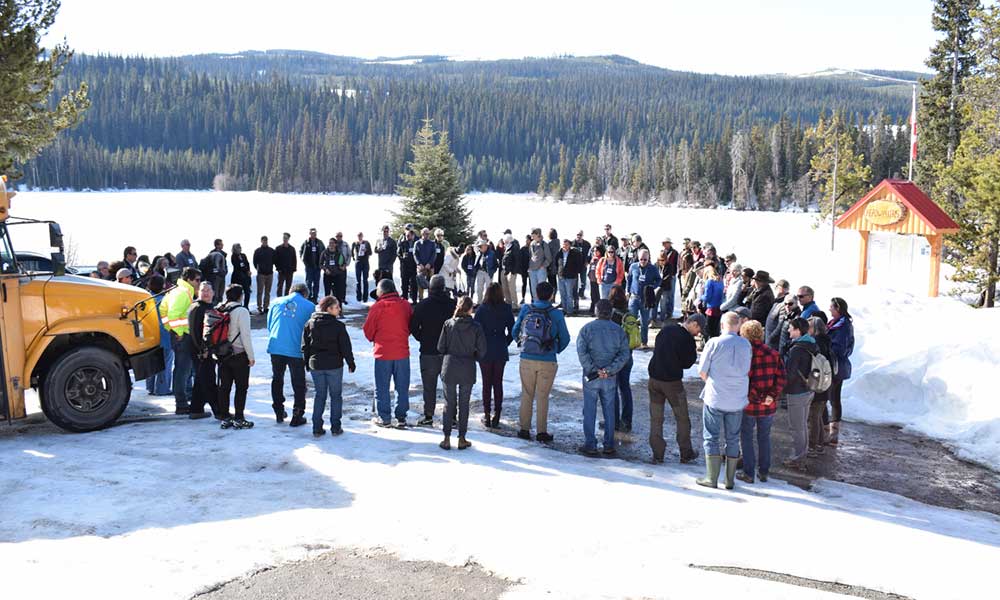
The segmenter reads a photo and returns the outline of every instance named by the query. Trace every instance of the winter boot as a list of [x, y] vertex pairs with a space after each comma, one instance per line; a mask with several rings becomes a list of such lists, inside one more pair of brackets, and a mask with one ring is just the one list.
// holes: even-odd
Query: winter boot
[[445, 437], [443, 441], [439, 443], [439, 447], [444, 450], [450, 450], [451, 448], [450, 439], [449, 437]]
[[733, 490], [735, 486], [735, 475], [737, 470], [738, 458], [726, 457], [726, 482], [725, 486], [727, 490]]
[[829, 425], [829, 432], [828, 445], [835, 446], [839, 445], [839, 436], [840, 422], [831, 422]]
[[695, 481], [697, 484], [705, 487], [713, 488], [717, 488], [717, 484], [720, 472], [722, 460], [723, 456], [713, 455], [708, 455], [706, 458], [706, 476]]
[[467, 449], [473, 445], [469, 442], [463, 437], [459, 437], [458, 444], [458, 450], [463, 450]]

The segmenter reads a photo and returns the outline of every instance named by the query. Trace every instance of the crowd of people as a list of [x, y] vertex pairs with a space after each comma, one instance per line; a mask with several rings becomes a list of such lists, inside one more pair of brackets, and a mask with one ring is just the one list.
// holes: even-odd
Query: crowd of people
[[[780, 405], [787, 408], [794, 449], [783, 465], [795, 469], [839, 442], [842, 383], [850, 377], [854, 340], [852, 319], [845, 299], [832, 298], [826, 314], [817, 306], [814, 289], [801, 285], [793, 295], [788, 281], [772, 279], [768, 271], [744, 268], [733, 253], [721, 258], [714, 245], [685, 238], [678, 249], [665, 237], [655, 259], [639, 234], [616, 237], [610, 224], [591, 244], [582, 232], [561, 241], [556, 230], [534, 229], [521, 246], [508, 228], [494, 244], [483, 230], [470, 242], [457, 247], [445, 240], [445, 231], [407, 225], [398, 239], [387, 225], [373, 246], [361, 232], [350, 246], [339, 232], [324, 246], [314, 228], [296, 251], [285, 232], [282, 244], [271, 248], [265, 236], [250, 260], [235, 243], [227, 256], [221, 238], [201, 261], [183, 240], [180, 252], [147, 259], [130, 246], [116, 264], [100, 263], [93, 276], [146, 287], [156, 299], [161, 319], [161, 340], [169, 367], [146, 381], [150, 395], [174, 395], [176, 413], [199, 419], [215, 415], [225, 430], [254, 427], [244, 414], [254, 356], [250, 327], [253, 269], [256, 273], [256, 310], [267, 317], [272, 405], [277, 424], [286, 420], [284, 389], [286, 370], [294, 393], [290, 426], [306, 425], [306, 372], [314, 381], [313, 435], [323, 436], [328, 403], [331, 434], [341, 434], [343, 370], [356, 371], [350, 335], [340, 317], [346, 303], [347, 268], [355, 264], [355, 301], [371, 304], [362, 329], [374, 353], [374, 423], [381, 427], [408, 427], [411, 336], [418, 344], [424, 410], [416, 425], [433, 426], [439, 382], [444, 396], [442, 449], [451, 449], [451, 433], [457, 428], [459, 450], [472, 446], [467, 437], [472, 387], [482, 376], [483, 426], [499, 428], [504, 396], [503, 376], [512, 342], [520, 348], [519, 372], [521, 383], [518, 437], [551, 443], [547, 408], [561, 355], [571, 344], [566, 318], [585, 315], [580, 303], [590, 295], [589, 320], [576, 335], [576, 350], [583, 373], [583, 455], [614, 456], [616, 432], [631, 432], [633, 405], [631, 378], [634, 351], [652, 351], [648, 371], [650, 423], [649, 442], [654, 463], [664, 461], [663, 422], [667, 403], [674, 415], [681, 463], [696, 460], [683, 376], [696, 362], [703, 382], [703, 438], [707, 475], [697, 483], [714, 488], [725, 465], [725, 483], [766, 481], [771, 467], [770, 427]], [[597, 410], [601, 410], [604, 432], [600, 451], [596, 433]], [[300, 260], [305, 270], [305, 283], [292, 284]], [[270, 300], [275, 271], [278, 277], [274, 303]], [[660, 330], [650, 346], [650, 329]], [[675, 298], [682, 316], [675, 320]], [[376, 289], [369, 295], [370, 275]]]

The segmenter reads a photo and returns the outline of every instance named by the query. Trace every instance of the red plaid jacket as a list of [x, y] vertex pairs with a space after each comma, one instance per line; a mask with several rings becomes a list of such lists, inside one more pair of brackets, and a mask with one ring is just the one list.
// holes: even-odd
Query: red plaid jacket
[[[749, 403], [744, 411], [746, 415], [757, 417], [769, 416], [775, 414], [779, 404], [778, 400], [785, 386], [785, 370], [778, 352], [758, 342], [752, 342], [752, 359], [749, 377]], [[769, 395], [775, 400], [769, 405], [765, 405], [764, 401]]]

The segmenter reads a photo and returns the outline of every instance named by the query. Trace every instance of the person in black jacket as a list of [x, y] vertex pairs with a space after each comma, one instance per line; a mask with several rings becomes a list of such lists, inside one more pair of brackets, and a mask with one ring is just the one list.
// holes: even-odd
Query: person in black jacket
[[315, 303], [318, 297], [321, 268], [321, 255], [324, 249], [321, 242], [317, 237], [317, 232], [315, 228], [310, 228], [308, 239], [303, 242], [300, 249], [300, 257], [305, 268], [306, 272], [306, 282], [310, 301]]
[[420, 366], [424, 406], [424, 416], [416, 424], [423, 426], [433, 426], [433, 416], [435, 411], [437, 394], [437, 383], [442, 370], [443, 358], [437, 348], [441, 330], [444, 324], [454, 313], [456, 302], [449, 296], [445, 287], [445, 278], [441, 275], [433, 275], [429, 284], [429, 296], [417, 304], [410, 319], [410, 333], [420, 344]]
[[672, 322], [665, 322], [655, 341], [654, 352], [648, 367], [648, 388], [650, 399], [650, 433], [649, 442], [652, 450], [654, 462], [663, 463], [666, 446], [663, 436], [663, 424], [665, 403], [669, 402], [677, 425], [676, 438], [680, 453], [680, 462], [689, 463], [698, 456], [691, 443], [691, 426], [686, 394], [682, 381], [684, 370], [691, 367], [698, 360], [695, 339], [706, 327], [706, 318], [700, 314], [694, 314], [687, 319], [683, 326]]
[[267, 236], [261, 236], [261, 246], [254, 251], [252, 262], [257, 272], [257, 309], [259, 314], [266, 314], [270, 305], [271, 289], [273, 281], [273, 275], [276, 258], [275, 250], [268, 245], [268, 240]]
[[504, 301], [511, 306], [513, 311], [519, 311], [519, 305], [517, 291], [517, 278], [521, 271], [521, 246], [508, 229], [503, 236], [503, 253], [501, 259], [501, 265], [502, 271], [501, 282]]
[[565, 239], [555, 257], [556, 268], [563, 311], [568, 316], [574, 315], [578, 308], [578, 281], [581, 274], [585, 273], [583, 257], [579, 249], [573, 247], [571, 240]]
[[382, 236], [376, 243], [374, 250], [378, 257], [378, 268], [374, 276], [376, 287], [379, 280], [384, 278], [393, 279], [394, 273], [394, 265], [397, 258], [397, 242], [390, 236], [390, 227], [387, 225], [382, 228]]
[[295, 249], [289, 242], [291, 237], [289, 233], [283, 233], [283, 243], [275, 248], [274, 266], [278, 273], [276, 295], [278, 297], [283, 297], [289, 294], [291, 289], [293, 276], [297, 269], [297, 258]]
[[211, 409], [213, 414], [220, 419], [224, 416], [217, 411], [216, 406], [218, 391], [216, 373], [216, 361], [205, 344], [204, 329], [204, 318], [207, 311], [213, 308], [214, 291], [211, 282], [203, 281], [199, 286], [197, 302], [192, 303], [188, 311], [188, 323], [190, 335], [184, 336], [192, 346], [191, 350], [193, 361], [194, 382], [190, 397], [190, 419], [198, 419], [207, 417], [205, 410], [206, 403]]
[[[573, 247], [579, 250], [585, 265], [589, 262], [590, 256], [591, 244], [585, 239], [583, 230], [577, 232], [576, 238], [572, 243]], [[586, 293], [588, 286], [587, 273], [585, 268], [579, 278], [578, 298], [586, 298]]]
[[[559, 287], [558, 282], [558, 272], [557, 263], [555, 259], [560, 252], [562, 244], [560, 240], [556, 229], [551, 228], [548, 232], [548, 241], [545, 242], [548, 246], [550, 254], [553, 258], [552, 262], [548, 265], [547, 272], [547, 277], [549, 282], [560, 295], [561, 300], [562, 292]], [[552, 302], [555, 304], [554, 297]]]
[[815, 393], [808, 388], [808, 379], [812, 369], [812, 359], [819, 351], [816, 341], [809, 333], [810, 327], [807, 320], [797, 316], [788, 325], [789, 337], [791, 341], [785, 360], [786, 380], [786, 391], [790, 429], [793, 440], [793, 452], [791, 457], [782, 463], [785, 467], [801, 469], [808, 454], [808, 421], [810, 405]]
[[766, 325], [770, 312], [774, 305], [775, 300], [773, 291], [770, 286], [774, 281], [767, 271], [757, 270], [752, 280], [753, 290], [749, 302], [749, 306], [751, 314], [751, 319], [756, 321], [762, 325]]
[[345, 325], [338, 320], [342, 310], [341, 306], [336, 297], [328, 295], [320, 300], [316, 310], [306, 325], [302, 337], [302, 349], [304, 362], [313, 379], [315, 394], [312, 420], [314, 436], [318, 437], [324, 435], [323, 416], [328, 396], [330, 403], [330, 422], [332, 435], [339, 435], [343, 433], [341, 422], [342, 414], [342, 401], [343, 367], [346, 362], [350, 373], [354, 373], [356, 369], [350, 338]]
[[346, 288], [346, 271], [349, 258], [344, 251], [344, 245], [336, 238], [330, 238], [328, 246], [322, 253], [320, 257], [320, 267], [323, 273], [324, 295], [337, 297], [340, 304], [345, 304]]
[[482, 385], [484, 415], [483, 422], [484, 426], [494, 428], [499, 427], [503, 397], [503, 376], [506, 364], [509, 359], [507, 348], [513, 340], [512, 331], [515, 322], [511, 306], [505, 300], [501, 284], [493, 283], [486, 292], [484, 301], [475, 313], [475, 321], [481, 325], [486, 336], [487, 350], [486, 354], [480, 358], [480, 368], [483, 380]]
[[397, 243], [397, 254], [400, 260], [401, 282], [401, 289], [400, 296], [405, 299], [409, 299], [414, 305], [417, 301], [418, 292], [417, 277], [417, 262], [414, 254], [414, 250], [417, 240], [416, 235], [411, 225], [408, 225], [405, 234]]
[[233, 267], [231, 275], [231, 284], [237, 284], [241, 285], [244, 291], [244, 308], [249, 308], [251, 293], [252, 276], [249, 259], [242, 251], [241, 244], [236, 243], [232, 246], [230, 259]]
[[363, 302], [368, 298], [369, 290], [370, 257], [373, 252], [371, 245], [368, 241], [364, 239], [364, 234], [359, 231], [357, 241], [352, 244], [351, 249], [351, 254], [355, 264], [356, 286], [356, 301]]
[[[809, 427], [809, 445], [808, 456], [812, 457], [824, 453], [824, 446], [827, 441], [827, 434], [823, 416], [826, 411], [829, 398], [830, 390], [815, 392], [810, 406], [808, 419]], [[832, 348], [832, 340], [828, 334], [826, 314], [820, 311], [807, 319], [810, 326], [810, 334], [815, 340], [820, 353], [830, 362], [831, 368], [837, 364]]]
[[446, 450], [450, 449], [450, 436], [456, 412], [458, 417], [459, 450], [466, 449], [472, 445], [466, 439], [472, 386], [476, 383], [476, 362], [485, 356], [487, 351], [486, 339], [483, 327], [472, 318], [473, 302], [469, 296], [464, 296], [458, 302], [453, 318], [446, 321], [440, 334], [437, 349], [444, 356], [441, 375], [447, 402], [443, 420], [444, 439], [439, 446]]

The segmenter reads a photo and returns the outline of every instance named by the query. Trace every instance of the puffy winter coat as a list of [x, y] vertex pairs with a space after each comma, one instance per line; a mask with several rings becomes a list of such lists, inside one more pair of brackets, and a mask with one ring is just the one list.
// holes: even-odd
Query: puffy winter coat
[[452, 316], [455, 310], [456, 301], [448, 296], [446, 292], [440, 292], [432, 291], [427, 297], [416, 305], [410, 318], [409, 325], [410, 334], [420, 343], [420, 354], [433, 355], [438, 355], [437, 346], [444, 323]]
[[832, 320], [828, 326], [828, 332], [831, 339], [832, 350], [838, 362], [838, 369], [837, 378], [845, 380], [850, 379], [852, 372], [852, 365], [849, 358], [853, 352], [855, 343], [853, 321], [843, 316], [836, 320]]
[[380, 296], [370, 310], [364, 324], [363, 329], [366, 339], [374, 343], [374, 358], [380, 360], [397, 360], [409, 358], [409, 337], [410, 331], [409, 324], [413, 311], [411, 305], [396, 293], [389, 293]]
[[470, 385], [476, 383], [477, 361], [482, 359], [486, 355], [487, 349], [485, 334], [481, 325], [468, 316], [463, 316], [450, 319], [443, 326], [438, 343], [438, 351], [444, 355], [441, 374], [442, 381], [447, 384], [466, 384]]
[[350, 337], [343, 323], [328, 313], [316, 311], [312, 314], [304, 330], [302, 338], [302, 348], [303, 357], [309, 370], [315, 371], [324, 370], [333, 370], [342, 368], [345, 362], [353, 370], [355, 364]]
[[487, 347], [486, 353], [480, 360], [487, 362], [507, 361], [509, 357], [507, 348], [513, 340], [512, 331], [515, 322], [511, 306], [505, 303], [499, 304], [481, 304], [475, 315], [474, 320], [482, 326], [486, 337]]

